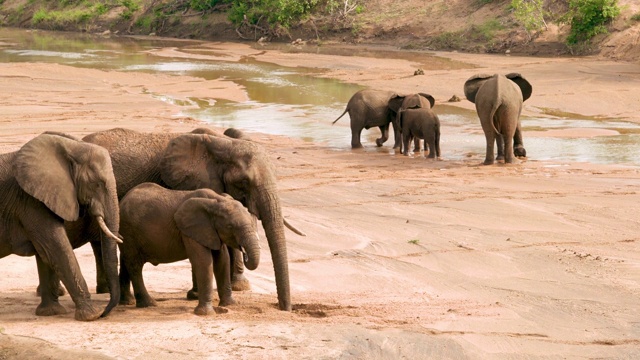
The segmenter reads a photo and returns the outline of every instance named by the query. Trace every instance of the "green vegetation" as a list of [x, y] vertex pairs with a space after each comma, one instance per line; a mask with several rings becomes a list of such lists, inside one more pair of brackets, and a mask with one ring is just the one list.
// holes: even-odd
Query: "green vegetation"
[[246, 22], [250, 25], [261, 26], [266, 26], [271, 29], [279, 27], [288, 28], [293, 24], [309, 14], [318, 4], [318, 0], [252, 0], [246, 1], [238, 0], [234, 0], [229, 14], [229, 18], [234, 24], [238, 25]]
[[633, 21], [640, 21], [640, 13], [637, 13], [632, 16], [631, 17], [630, 19]]
[[420, 241], [419, 239], [411, 239], [413, 240], [408, 240], [408, 243], [416, 245], [418, 245]]
[[531, 34], [541, 30], [544, 26], [545, 29], [547, 27], [544, 17], [545, 19], [546, 12], [543, 7], [544, 5], [544, 0], [511, 0], [511, 7], [514, 11], [514, 15], [518, 22], [521, 23], [529, 35], [530, 40], [531, 38]]
[[567, 41], [569, 45], [583, 42], [587, 42], [595, 36], [599, 34], [607, 33], [607, 29], [605, 25], [611, 22], [620, 13], [620, 9], [617, 5], [617, 0], [570, 0], [569, 5], [569, 21], [571, 28]]

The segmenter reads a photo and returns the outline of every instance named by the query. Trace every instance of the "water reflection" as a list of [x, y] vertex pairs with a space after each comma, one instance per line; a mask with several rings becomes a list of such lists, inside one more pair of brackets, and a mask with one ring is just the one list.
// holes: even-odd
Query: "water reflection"
[[[296, 137], [338, 150], [347, 150], [351, 147], [348, 115], [332, 126], [331, 122], [342, 113], [349, 98], [362, 87], [333, 80], [309, 76], [310, 69], [286, 68], [249, 59], [238, 62], [227, 61], [171, 59], [149, 55], [150, 50], [170, 47], [198, 54], [198, 42], [181, 40], [123, 37], [108, 38], [87, 34], [34, 31], [0, 28], [0, 62], [47, 62], [99, 69], [184, 75], [210, 79], [223, 79], [235, 82], [243, 86], [250, 100], [242, 103], [193, 98], [186, 101], [178, 101], [164, 94], [150, 94], [160, 100], [184, 106], [183, 115], [204, 120], [221, 127], [235, 127], [251, 131]], [[530, 158], [538, 160], [581, 161], [600, 163], [619, 163], [640, 165], [640, 125], [613, 119], [595, 119], [556, 112], [552, 115], [523, 118], [524, 140]], [[442, 122], [441, 148], [444, 158], [454, 160], [476, 156], [480, 159], [484, 157], [485, 141], [475, 112], [452, 106], [438, 105], [435, 109]], [[359, 52], [332, 47], [298, 48], [282, 45], [276, 45], [285, 52], [312, 51], [339, 56], [401, 57], [427, 65], [448, 69], [464, 68], [470, 65], [415, 52], [391, 52], [387, 50], [364, 48]], [[616, 131], [618, 135], [570, 138], [545, 136], [544, 132], [551, 129], [606, 129]], [[375, 128], [363, 131], [362, 138], [364, 146], [373, 149], [380, 130]], [[390, 139], [381, 151], [389, 151], [392, 144]]]

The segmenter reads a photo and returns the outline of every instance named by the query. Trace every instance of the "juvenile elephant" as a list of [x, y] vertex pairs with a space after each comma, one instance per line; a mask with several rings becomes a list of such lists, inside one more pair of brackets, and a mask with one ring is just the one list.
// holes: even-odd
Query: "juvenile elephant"
[[[119, 300], [117, 244], [120, 240], [117, 236], [119, 229], [119, 213], [115, 179], [109, 154], [104, 148], [64, 136], [44, 133], [32, 139], [16, 152], [0, 155], [0, 258], [13, 254], [21, 256], [35, 256], [41, 285], [40, 295], [41, 301], [36, 310], [36, 315], [47, 316], [67, 313], [66, 309], [58, 303], [58, 278], [64, 284], [76, 306], [75, 320], [89, 321], [107, 315]], [[95, 223], [102, 235], [97, 235], [102, 243], [100, 257], [104, 265], [111, 299], [103, 311], [95, 309], [91, 303], [88, 289], [72, 249], [75, 245], [67, 234], [78, 226], [81, 214], [85, 214], [86, 222]]]
[[416, 93], [397, 98], [391, 101], [401, 101], [401, 105], [398, 110], [396, 123], [401, 130], [403, 142], [402, 152], [407, 156], [409, 155], [409, 145], [412, 140], [416, 140], [417, 151], [419, 151], [419, 139], [425, 139], [425, 150], [429, 151], [428, 158], [432, 158], [440, 157], [440, 122], [438, 116], [432, 111], [435, 101], [431, 95], [422, 93]]
[[[290, 225], [283, 217], [277, 187], [275, 169], [267, 152], [257, 143], [216, 134], [207, 129], [197, 129], [190, 133], [143, 133], [126, 129], [116, 128], [87, 135], [82, 140], [105, 147], [111, 155], [119, 199], [123, 197], [132, 188], [144, 182], [152, 182], [168, 188], [182, 190], [211, 189], [218, 193], [227, 193], [247, 207], [248, 211], [260, 220], [264, 228], [272, 258], [280, 310], [291, 311], [291, 304], [286, 242], [284, 226], [299, 234], [303, 234]], [[243, 275], [243, 266], [240, 254], [232, 250], [232, 285], [249, 283]], [[97, 237], [86, 230], [80, 238], [91, 242], [95, 254], [100, 254], [100, 243]], [[98, 275], [98, 292], [104, 291], [105, 286], [100, 287], [102, 282], [100, 257], [96, 256]], [[132, 303], [134, 299], [122, 294], [121, 303]], [[193, 297], [197, 288], [196, 284], [189, 293]]]
[[[351, 126], [352, 138], [351, 142], [352, 148], [361, 148], [362, 146], [360, 139], [361, 133], [363, 129], [369, 129], [373, 127], [379, 127], [381, 132], [381, 137], [376, 140], [377, 146], [382, 146], [385, 141], [389, 138], [389, 126], [394, 120], [398, 109], [390, 106], [390, 101], [398, 97], [396, 93], [389, 91], [366, 89], [357, 92], [350, 98], [344, 111], [332, 124], [334, 124], [348, 112], [351, 120]], [[394, 125], [394, 148], [400, 148], [400, 132]], [[399, 105], [400, 103], [393, 103]]]
[[198, 287], [198, 304], [194, 311], [198, 315], [206, 315], [212, 312], [213, 275], [215, 275], [220, 307], [236, 303], [232, 297], [229, 256], [226, 246], [243, 251], [245, 268], [252, 270], [258, 267], [260, 255], [260, 248], [254, 219], [244, 206], [229, 195], [220, 195], [209, 189], [202, 189], [191, 191], [170, 190], [153, 183], [144, 183], [131, 189], [121, 201], [121, 232], [128, 241], [120, 245], [122, 264], [120, 274], [121, 292], [130, 294], [129, 278], [133, 284], [137, 307], [155, 306], [156, 302], [150, 296], [145, 288], [142, 273], [143, 265], [147, 262], [157, 265], [186, 259], [190, 260]]
[[497, 144], [498, 150], [498, 160], [504, 159], [505, 163], [512, 163], [515, 156], [527, 156], [523, 144], [521, 131], [520, 116], [523, 102], [527, 100], [532, 94], [532, 87], [528, 81], [518, 73], [511, 73], [506, 75], [495, 74], [491, 75], [481, 74], [473, 76], [466, 81], [464, 87], [465, 96], [471, 102], [476, 104], [476, 108], [486, 139], [486, 155], [484, 165], [494, 164], [494, 140]]

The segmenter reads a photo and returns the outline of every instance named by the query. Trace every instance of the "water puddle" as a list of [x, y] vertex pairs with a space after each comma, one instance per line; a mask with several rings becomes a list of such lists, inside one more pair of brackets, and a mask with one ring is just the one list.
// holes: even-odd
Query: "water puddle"
[[[221, 127], [235, 127], [251, 131], [294, 137], [318, 143], [337, 150], [350, 150], [349, 117], [345, 116], [333, 126], [332, 121], [341, 114], [349, 98], [362, 87], [334, 80], [308, 75], [318, 70], [284, 67], [255, 61], [250, 57], [237, 61], [225, 61], [224, 46], [211, 47], [210, 43], [180, 40], [127, 37], [105, 37], [88, 34], [63, 33], [0, 28], [0, 62], [50, 62], [97, 69], [185, 75], [208, 79], [223, 79], [237, 83], [245, 89], [249, 101], [237, 103], [228, 101], [193, 98], [179, 101], [163, 94], [151, 94], [160, 101], [167, 101], [184, 107], [183, 115], [203, 120]], [[522, 119], [525, 146], [531, 159], [601, 163], [640, 164], [640, 125], [613, 119], [590, 118], [543, 108], [540, 116]], [[437, 105], [436, 109], [442, 124], [441, 148], [444, 158], [452, 160], [484, 156], [485, 141], [475, 112], [448, 105]], [[471, 65], [417, 52], [399, 52], [383, 48], [364, 47], [357, 49], [342, 47], [297, 47], [275, 44], [255, 49], [276, 49], [288, 52], [313, 52], [336, 56], [399, 57], [419, 63], [425, 69], [464, 69]], [[215, 59], [156, 56], [152, 52], [171, 48], [182, 53], [208, 55], [215, 53]], [[379, 129], [363, 130], [363, 144], [368, 148], [374, 148]], [[391, 139], [384, 148], [375, 150], [389, 152]]]

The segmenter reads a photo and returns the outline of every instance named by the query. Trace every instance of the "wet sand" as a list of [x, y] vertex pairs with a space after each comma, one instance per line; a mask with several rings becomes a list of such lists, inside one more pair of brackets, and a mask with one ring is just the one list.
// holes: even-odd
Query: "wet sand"
[[[0, 283], [0, 358], [15, 359], [33, 356], [158, 359], [207, 358], [375, 359], [632, 358], [640, 357], [640, 223], [637, 213], [640, 200], [640, 171], [638, 167], [536, 160], [535, 153], [517, 164], [482, 166], [484, 146], [463, 160], [428, 161], [423, 158], [391, 155], [389, 146], [378, 149], [370, 139], [376, 135], [373, 129], [364, 141], [365, 149], [352, 151], [346, 143], [340, 151], [286, 137], [252, 133], [252, 138], [267, 148], [278, 171], [282, 203], [287, 218], [307, 234], [306, 238], [287, 232], [294, 311], [277, 311], [273, 269], [264, 235], [261, 267], [248, 274], [253, 290], [234, 294], [239, 304], [228, 308], [230, 312], [203, 318], [192, 314], [195, 304], [184, 299], [191, 280], [188, 262], [145, 267], [145, 282], [160, 306], [144, 309], [120, 305], [107, 318], [88, 323], [73, 321], [73, 311], [64, 316], [35, 317], [37, 276], [35, 259], [12, 256], [0, 260], [5, 275]], [[404, 60], [310, 54], [288, 54], [273, 50], [257, 50], [241, 44], [205, 44], [214, 55], [241, 61], [245, 56], [285, 66], [327, 69], [322, 75], [372, 87], [406, 92], [429, 91], [441, 104], [455, 94], [463, 98], [462, 83], [474, 73], [521, 72], [533, 83], [534, 94], [525, 105], [525, 114], [559, 112], [613, 118], [640, 123], [640, 65], [594, 59], [551, 59], [438, 53], [456, 64], [429, 69], [428, 64]], [[244, 89], [233, 82], [175, 76], [83, 69], [58, 64], [0, 64], [1, 152], [13, 151], [41, 131], [60, 130], [79, 136], [116, 126], [145, 131], [188, 131], [204, 124], [177, 115], [181, 108], [150, 94], [245, 101]], [[95, 288], [95, 270], [89, 245], [75, 251], [90, 288]], [[92, 295], [100, 307], [106, 305], [107, 295]], [[67, 295], [60, 301], [71, 311], [74, 305]], [[471, 102], [463, 101], [452, 105], [473, 110]], [[425, 76], [412, 76], [417, 67], [425, 69]], [[593, 136], [593, 133], [563, 133], [567, 136]], [[170, 49], [154, 55], [176, 56]], [[339, 114], [327, 114], [328, 122]]]

